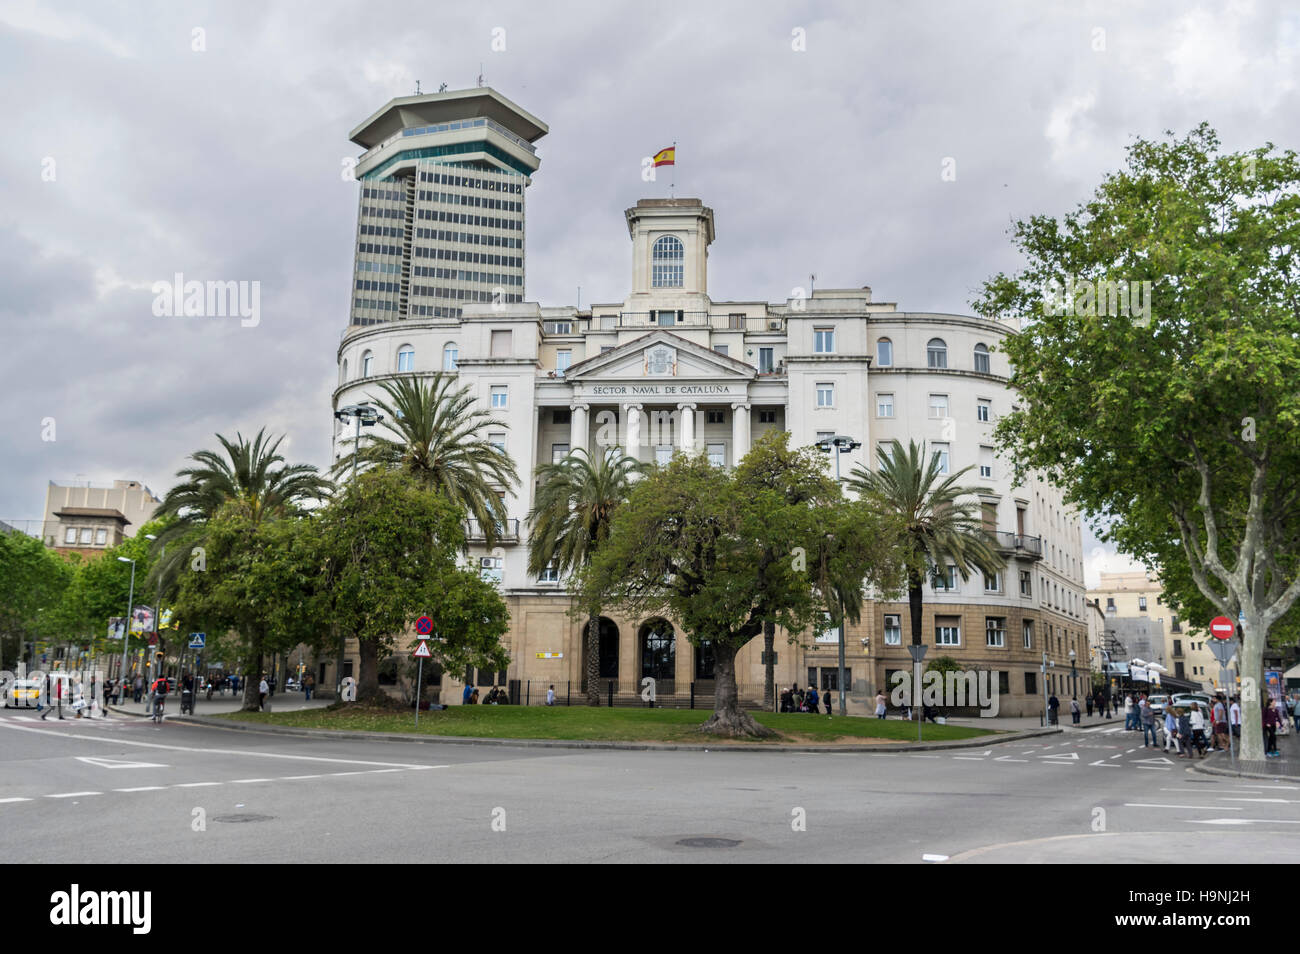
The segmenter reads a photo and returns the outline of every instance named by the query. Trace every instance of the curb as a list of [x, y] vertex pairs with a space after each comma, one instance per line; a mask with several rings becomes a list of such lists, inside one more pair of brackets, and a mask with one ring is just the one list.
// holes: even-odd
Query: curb
[[1197, 764], [1189, 767], [1193, 772], [1221, 777], [1258, 779], [1282, 782], [1300, 782], [1300, 776], [1279, 774], [1275, 775], [1259, 773], [1242, 772], [1226, 768]]
[[874, 754], [982, 747], [1061, 733], [1061, 728], [1024, 730], [999, 736], [940, 742], [891, 744], [887, 742], [873, 745], [788, 745], [756, 743], [742, 746], [727, 743], [701, 744], [533, 739], [485, 738], [299, 728], [234, 722], [230, 720], [195, 716], [177, 716], [166, 720], [174, 723], [307, 738], [323, 738], [348, 741], [383, 741], [520, 747], [529, 748], [594, 749], [645, 751], [756, 752], [768, 753], [779, 752], [819, 753], [826, 752]]

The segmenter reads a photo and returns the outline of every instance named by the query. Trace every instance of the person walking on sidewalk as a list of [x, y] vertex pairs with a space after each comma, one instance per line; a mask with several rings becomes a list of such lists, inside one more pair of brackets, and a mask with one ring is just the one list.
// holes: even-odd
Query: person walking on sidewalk
[[1050, 697], [1048, 702], [1049, 714], [1049, 725], [1059, 725], [1059, 712], [1060, 702], [1054, 693]]
[[1080, 707], [1077, 697], [1073, 697], [1070, 706], [1072, 717], [1072, 724], [1077, 725], [1080, 723], [1080, 718], [1081, 714]]
[[1164, 728], [1165, 734], [1164, 751], [1168, 752], [1172, 748], [1175, 753], [1181, 755], [1181, 749], [1178, 739], [1178, 722], [1175, 710], [1172, 705], [1166, 705], [1164, 712]]
[[1137, 727], [1136, 720], [1136, 713], [1132, 694], [1127, 694], [1124, 700], [1125, 730], [1132, 730]]
[[1094, 697], [1091, 695], [1086, 695], [1085, 698], [1087, 716], [1090, 718], [1093, 716], [1094, 706]]
[[1264, 701], [1264, 709], [1262, 715], [1262, 720], [1266, 744], [1266, 757], [1280, 757], [1281, 754], [1277, 746], [1277, 730], [1281, 722], [1279, 712], [1274, 703], [1272, 696], [1267, 696]]
[[63, 680], [56, 675], [49, 675], [46, 677], [47, 683], [47, 698], [50, 704], [42, 714], [41, 718], [43, 722], [51, 712], [57, 709], [58, 718], [63, 721], [64, 717], [63, 712]]
[[887, 711], [887, 698], [882, 689], [878, 691], [875, 700], [875, 714], [878, 719], [885, 719]]
[[264, 673], [258, 685], [259, 697], [259, 711], [262, 711], [269, 691], [269, 685], [265, 674]]

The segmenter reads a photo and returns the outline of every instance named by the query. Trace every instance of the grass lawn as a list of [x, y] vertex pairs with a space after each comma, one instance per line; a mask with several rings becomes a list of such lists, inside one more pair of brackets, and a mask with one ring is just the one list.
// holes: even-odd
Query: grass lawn
[[[754, 713], [756, 720], [779, 733], [778, 739], [755, 743], [735, 742], [702, 735], [696, 729], [711, 715], [708, 710], [617, 708], [488, 706], [479, 704], [421, 713], [418, 731], [414, 726], [414, 712], [408, 715], [357, 707], [336, 711], [317, 709], [277, 713], [232, 713], [221, 717], [249, 723], [339, 730], [414, 733], [463, 737], [749, 744], [796, 743], [864, 743], [915, 742], [918, 734], [914, 722], [857, 717], [829, 717], [825, 715]], [[947, 741], [996, 734], [990, 731], [962, 726], [925, 724], [923, 741]]]

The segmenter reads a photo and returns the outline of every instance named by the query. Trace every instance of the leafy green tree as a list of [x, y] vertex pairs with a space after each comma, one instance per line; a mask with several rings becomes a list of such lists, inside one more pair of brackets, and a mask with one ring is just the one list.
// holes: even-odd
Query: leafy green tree
[[[787, 452], [783, 432], [761, 439], [739, 467], [730, 472], [709, 464], [705, 456], [677, 456], [635, 484], [626, 503], [616, 510], [609, 537], [580, 574], [583, 598], [642, 616], [662, 613], [680, 622], [693, 646], [710, 648], [714, 656], [715, 712], [700, 730], [726, 736], [763, 736], [771, 733], [739, 707], [735, 674], [735, 655], [772, 619], [794, 637], [824, 620], [829, 600], [818, 586], [817, 557], [822, 548], [830, 508], [844, 503], [815, 506], [814, 501], [837, 492], [818, 455], [809, 449]], [[828, 557], [826, 578], [871, 580], [879, 570], [863, 558], [851, 571], [843, 562], [853, 555], [847, 552]]]
[[41, 541], [18, 532], [0, 532], [0, 654], [1, 670], [22, 657], [24, 644], [49, 635], [49, 616], [56, 613], [75, 574], [75, 568], [46, 548]]
[[[1300, 296], [1300, 163], [1293, 151], [1276, 152], [1271, 144], [1240, 153], [1221, 153], [1216, 132], [1203, 124], [1180, 139], [1133, 142], [1124, 168], [1105, 177], [1090, 200], [1058, 219], [1043, 214], [1014, 224], [1011, 237], [1026, 261], [1022, 270], [988, 279], [975, 306], [982, 314], [1020, 320], [1022, 331], [1004, 341], [1021, 402], [997, 427], [998, 439], [1020, 466], [1044, 469], [1094, 519], [1116, 521], [1104, 534], [1124, 551], [1161, 567], [1161, 576], [1176, 581], [1187, 576], [1218, 613], [1244, 620], [1239, 656], [1245, 725], [1259, 727], [1263, 651], [1270, 633], [1300, 597], [1300, 388]], [[1243, 732], [1243, 757], [1262, 759], [1261, 732]]]
[[925, 446], [910, 442], [906, 450], [895, 440], [888, 450], [877, 448], [879, 468], [874, 472], [857, 465], [847, 485], [868, 505], [901, 520], [912, 638], [912, 645], [922, 645], [923, 586], [927, 575], [946, 574], [945, 566], [953, 565], [964, 582], [975, 570], [991, 575], [1002, 571], [1006, 562], [996, 549], [996, 542], [984, 528], [977, 495], [991, 492], [990, 488], [962, 485], [959, 480], [972, 468], [968, 467], [945, 477], [941, 472], [941, 456], [936, 452], [924, 463]]
[[[623, 453], [590, 455], [584, 448], [577, 448], [557, 462], [537, 468], [538, 486], [534, 507], [529, 516], [529, 572], [535, 575], [552, 566], [562, 577], [589, 563], [592, 556], [607, 537], [614, 512], [626, 499], [635, 477], [645, 472], [645, 465]], [[599, 606], [582, 606], [582, 613], [588, 620], [586, 628], [586, 696], [589, 705], [599, 706]]]
[[427, 614], [434, 620], [436, 637], [430, 645], [449, 672], [471, 665], [481, 668], [505, 669], [509, 661], [500, 641], [508, 628], [508, 610], [496, 589], [458, 561], [465, 545], [464, 512], [449, 500], [414, 481], [407, 473], [376, 469], [351, 480], [312, 523], [314, 538], [307, 546], [316, 556], [322, 583], [314, 605], [317, 618], [334, 620], [342, 634], [359, 641], [358, 703], [384, 700], [378, 684], [378, 663], [420, 615]]
[[[373, 435], [357, 456], [359, 465], [405, 470], [423, 487], [433, 490], [477, 520], [491, 546], [499, 535], [497, 526], [506, 519], [506, 510], [497, 490], [517, 483], [517, 474], [511, 458], [487, 439], [489, 427], [505, 427], [504, 422], [478, 407], [468, 384], [458, 388], [456, 375], [437, 373], [427, 382], [405, 377], [380, 384], [389, 399], [374, 402], [385, 414], [383, 425], [396, 436]], [[350, 457], [334, 465], [337, 474], [351, 467]]]

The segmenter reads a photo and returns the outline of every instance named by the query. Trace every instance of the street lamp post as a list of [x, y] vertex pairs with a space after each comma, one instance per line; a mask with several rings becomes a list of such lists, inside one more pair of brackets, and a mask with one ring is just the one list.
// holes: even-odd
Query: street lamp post
[[1072, 698], [1077, 698], [1077, 684], [1076, 661], [1076, 651], [1071, 647], [1069, 654], [1071, 669], [1071, 682]]
[[[355, 431], [350, 480], [355, 480], [361, 432], [363, 426], [373, 426], [382, 421], [383, 417], [375, 407], [364, 403], [340, 408], [334, 412], [337, 420], [345, 421], [351, 417], [355, 422]], [[345, 634], [340, 631], [338, 644], [336, 666], [336, 702], [341, 700], [343, 673], [345, 661]]]
[[1044, 727], [1050, 726], [1050, 717], [1049, 698], [1047, 680], [1047, 671], [1049, 666], [1054, 668], [1054, 662], [1049, 662], [1047, 652], [1044, 650], [1042, 654], [1042, 663], [1041, 668], [1043, 689], [1044, 705]]
[[[840, 456], [862, 446], [861, 442], [844, 435], [836, 435], [819, 443], [818, 448], [824, 453], [833, 453], [837, 487], [841, 483], [840, 467]], [[845, 657], [845, 644], [844, 621], [841, 617], [838, 629], [838, 673], [837, 677], [839, 710], [841, 716], [846, 716]]]
[[[125, 679], [129, 639], [133, 606], [134, 590], [134, 580], [136, 561], [129, 558], [119, 556], [117, 561], [131, 563], [131, 577], [128, 604], [123, 635], [123, 649], [121, 669], [119, 676], [119, 684]], [[123, 684], [123, 702], [125, 702], [124, 686]]]

